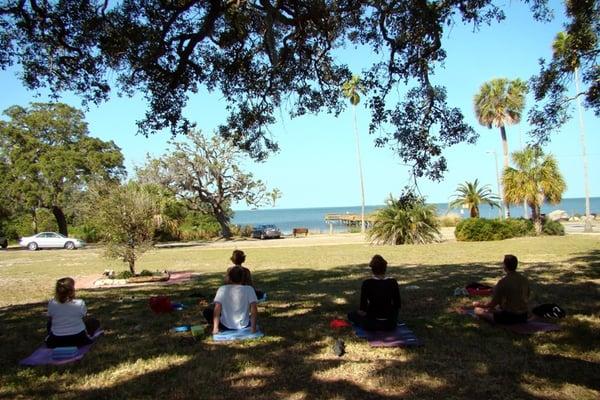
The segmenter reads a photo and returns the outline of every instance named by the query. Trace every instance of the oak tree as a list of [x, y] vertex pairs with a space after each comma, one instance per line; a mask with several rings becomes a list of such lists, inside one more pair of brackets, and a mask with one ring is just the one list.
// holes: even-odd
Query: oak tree
[[[465, 123], [461, 111], [447, 103], [445, 89], [433, 83], [431, 77], [447, 56], [442, 44], [445, 32], [458, 23], [476, 27], [505, 18], [500, 4], [492, 0], [410, 1], [353, 0], [129, 0], [111, 2], [107, 0], [64, 1], [7, 0], [0, 3], [0, 69], [17, 61], [23, 67], [23, 80], [29, 88], [51, 87], [56, 93], [71, 91], [80, 94], [85, 101], [100, 102], [108, 99], [115, 88], [122, 94], [144, 93], [148, 104], [146, 115], [138, 124], [140, 132], [147, 134], [164, 129], [185, 134], [193, 125], [183, 114], [189, 95], [203, 89], [220, 92], [227, 105], [228, 116], [219, 129], [220, 135], [258, 159], [263, 159], [278, 146], [269, 129], [280, 107], [288, 106], [291, 117], [324, 111], [338, 114], [346, 107], [341, 87], [351, 76], [350, 69], [340, 55], [341, 48], [359, 47], [375, 55], [360, 73], [366, 90], [364, 103], [371, 111], [370, 132], [376, 135], [376, 144], [394, 147], [405, 162], [411, 164], [415, 175], [439, 179], [447, 168], [442, 150], [460, 142], [476, 140], [476, 133]], [[531, 8], [536, 19], [548, 18], [547, 0], [524, 0]], [[406, 94], [395, 105], [392, 99], [399, 91]]]
[[38, 208], [46, 208], [54, 214], [60, 234], [68, 236], [67, 221], [64, 210], [90, 182], [99, 180], [118, 181], [126, 174], [123, 165], [123, 156], [120, 150], [112, 141], [106, 142], [88, 135], [88, 129], [82, 112], [65, 104], [57, 103], [32, 103], [29, 108], [14, 106], [3, 111], [8, 120], [0, 120], [0, 161], [3, 171], [0, 178], [4, 198], [21, 211], [30, 212], [33, 216]]
[[229, 141], [224, 141], [218, 136], [207, 138], [197, 130], [188, 133], [185, 141], [171, 140], [172, 151], [157, 159], [149, 159], [145, 166], [136, 169], [138, 182], [157, 184], [167, 188], [180, 199], [185, 200], [191, 210], [204, 212], [213, 215], [221, 227], [222, 236], [228, 239], [232, 234], [229, 224], [231, 216], [231, 207], [234, 202], [245, 201], [248, 206], [261, 206], [267, 199], [266, 186], [262, 181], [255, 179], [251, 173], [243, 171], [241, 167], [245, 154]]

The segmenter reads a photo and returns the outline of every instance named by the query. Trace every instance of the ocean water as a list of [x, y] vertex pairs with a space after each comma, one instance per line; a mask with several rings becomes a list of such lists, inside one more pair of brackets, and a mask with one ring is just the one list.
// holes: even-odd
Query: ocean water
[[[301, 208], [291, 209], [263, 209], [235, 211], [232, 221], [233, 224], [240, 225], [275, 224], [285, 234], [290, 234], [295, 227], [306, 227], [312, 232], [329, 232], [329, 226], [324, 219], [326, 214], [330, 213], [343, 214], [360, 214], [360, 206], [342, 207]], [[542, 213], [547, 213], [558, 209], [566, 211], [570, 215], [579, 214], [583, 215], [585, 211], [585, 199], [581, 198], [564, 199], [557, 205], [546, 204], [542, 205]], [[439, 215], [444, 215], [450, 212], [468, 217], [468, 210], [450, 209], [447, 203], [435, 203]], [[499, 216], [499, 209], [484, 205], [479, 208], [481, 216], [487, 218], [494, 218]], [[591, 213], [600, 213], [600, 197], [594, 197], [590, 199]], [[518, 207], [510, 206], [511, 216], [516, 218], [525, 215], [523, 206]], [[384, 206], [382, 204], [377, 206], [365, 206], [365, 214], [370, 213]], [[339, 232], [348, 230], [347, 226], [340, 224], [333, 224], [334, 231]]]

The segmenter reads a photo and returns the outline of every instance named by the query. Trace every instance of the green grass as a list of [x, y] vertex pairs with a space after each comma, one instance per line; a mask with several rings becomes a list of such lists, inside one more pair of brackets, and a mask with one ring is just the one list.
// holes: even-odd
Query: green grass
[[[16, 364], [42, 342], [45, 328], [44, 310], [55, 280], [63, 276], [84, 277], [110, 269], [123, 270], [121, 264], [102, 258], [99, 248], [80, 251], [0, 252], [0, 340], [3, 352], [0, 365], [0, 398], [121, 399], [181, 399], [185, 398], [216, 399], [346, 399], [397, 398], [442, 399], [596, 399], [600, 397], [600, 296], [600, 239], [597, 235], [516, 239], [481, 243], [445, 243], [421, 246], [388, 246], [352, 245], [245, 249], [256, 285], [269, 293], [269, 301], [259, 307], [259, 323], [267, 334], [264, 340], [230, 344], [214, 343], [207, 339], [196, 341], [188, 335], [168, 332], [173, 325], [202, 323], [199, 306], [168, 315], [152, 315], [146, 302], [149, 295], [166, 294], [179, 301], [191, 304], [198, 300], [190, 296], [199, 292], [209, 299], [220, 283], [232, 250], [197, 247], [156, 250], [141, 258], [138, 269], [192, 270], [201, 273], [195, 281], [178, 285], [82, 290], [77, 295], [85, 299], [91, 314], [100, 319], [107, 333], [80, 363], [58, 367], [21, 368]], [[533, 303], [556, 302], [568, 311], [568, 317], [560, 321], [563, 330], [542, 335], [518, 336], [451, 312], [456, 307], [467, 304], [472, 300], [452, 297], [453, 289], [471, 281], [495, 282], [501, 275], [499, 261], [506, 252], [516, 254], [521, 261], [520, 268], [533, 282]], [[349, 331], [331, 331], [328, 326], [330, 319], [342, 316], [357, 305], [360, 282], [369, 275], [366, 264], [373, 253], [382, 254], [390, 263], [389, 272], [401, 281], [402, 318], [425, 344], [413, 349], [373, 349]], [[347, 354], [338, 359], [330, 349], [338, 336], [346, 342]], [[418, 290], [402, 290], [407, 284], [420, 286]]]

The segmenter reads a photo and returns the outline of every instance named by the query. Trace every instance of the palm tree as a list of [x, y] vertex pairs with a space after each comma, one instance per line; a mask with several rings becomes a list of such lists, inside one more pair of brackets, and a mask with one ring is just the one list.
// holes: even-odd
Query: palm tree
[[[485, 83], [481, 87], [479, 93], [475, 95], [474, 100], [475, 112], [480, 124], [486, 126], [491, 129], [494, 126], [500, 128], [504, 159], [504, 169], [508, 168], [509, 164], [509, 154], [505, 126], [519, 123], [521, 119], [521, 115], [525, 104], [525, 96], [528, 90], [525, 82], [519, 79], [511, 80], [504, 78], [498, 78]], [[505, 207], [506, 217], [510, 217], [509, 207]]]
[[343, 93], [350, 101], [353, 106], [354, 126], [356, 142], [356, 151], [358, 163], [361, 189], [361, 232], [364, 236], [365, 230], [365, 204], [364, 183], [360, 150], [360, 144], [356, 114], [356, 107], [360, 101], [360, 92], [364, 93], [364, 89], [359, 76], [353, 75], [351, 79], [343, 84], [342, 89]]
[[276, 205], [276, 201], [282, 197], [282, 192], [277, 188], [275, 188], [269, 193], [268, 194], [271, 200], [272, 206], [273, 207], [277, 206]]
[[492, 207], [500, 207], [498, 196], [492, 193], [489, 184], [478, 188], [478, 178], [473, 182], [466, 182], [458, 185], [456, 193], [452, 196], [456, 198], [448, 205], [453, 208], [462, 207], [470, 208], [470, 218], [478, 218], [480, 214], [479, 209], [480, 204], [487, 204]]
[[438, 227], [438, 223], [435, 206], [426, 204], [423, 198], [411, 196], [402, 197], [397, 200], [390, 195], [386, 207], [377, 211], [374, 217], [373, 227], [369, 231], [369, 238], [372, 242], [395, 245], [404, 244], [419, 244], [430, 243], [434, 241], [440, 233]]
[[590, 203], [587, 154], [586, 147], [585, 131], [583, 115], [583, 109], [581, 103], [580, 88], [579, 67], [580, 61], [578, 55], [574, 49], [571, 37], [565, 32], [559, 32], [556, 37], [552, 46], [555, 59], [562, 59], [563, 63], [567, 67], [569, 71], [573, 71], [576, 90], [576, 99], [579, 117], [580, 137], [580, 141], [582, 149], [582, 156], [584, 175], [585, 209], [586, 215], [584, 232], [592, 232], [592, 226], [590, 212]]
[[542, 221], [540, 209], [545, 200], [555, 205], [559, 203], [566, 188], [566, 184], [559, 170], [556, 159], [551, 155], [545, 155], [540, 147], [528, 146], [524, 150], [512, 153], [512, 157], [516, 168], [506, 168], [503, 174], [504, 194], [506, 200], [510, 203], [518, 204], [526, 201], [530, 208], [537, 234], [541, 232], [542, 226]]

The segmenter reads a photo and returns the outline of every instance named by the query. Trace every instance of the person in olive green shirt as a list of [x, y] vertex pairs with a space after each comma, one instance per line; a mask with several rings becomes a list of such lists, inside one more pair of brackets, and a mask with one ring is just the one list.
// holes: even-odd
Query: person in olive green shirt
[[475, 313], [478, 317], [501, 324], [513, 324], [526, 322], [528, 317], [528, 301], [530, 293], [528, 279], [516, 271], [518, 263], [517, 257], [513, 255], [505, 255], [503, 263], [503, 268], [506, 274], [497, 284], [494, 289], [491, 302], [474, 302]]

